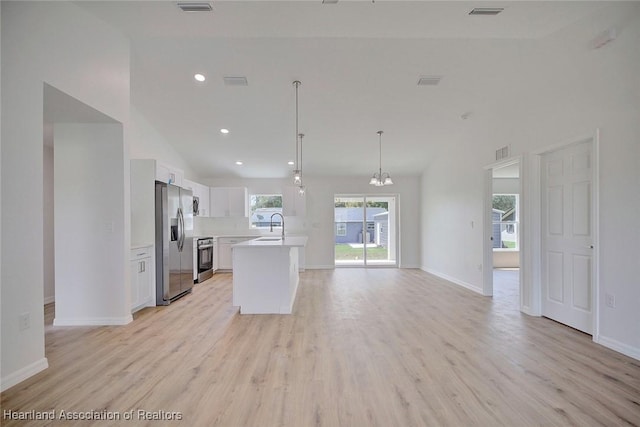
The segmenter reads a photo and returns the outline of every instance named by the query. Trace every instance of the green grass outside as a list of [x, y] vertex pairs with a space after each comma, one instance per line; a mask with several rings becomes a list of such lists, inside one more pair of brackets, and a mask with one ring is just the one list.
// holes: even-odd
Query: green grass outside
[[[335, 260], [362, 260], [364, 256], [362, 248], [353, 248], [348, 244], [335, 244]], [[367, 247], [367, 259], [372, 260], [384, 260], [388, 259], [388, 253], [387, 248], [381, 247]]]

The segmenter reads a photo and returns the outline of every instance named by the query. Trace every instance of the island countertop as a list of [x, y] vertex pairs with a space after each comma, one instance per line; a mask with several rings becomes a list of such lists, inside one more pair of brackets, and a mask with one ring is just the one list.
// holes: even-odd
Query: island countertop
[[277, 240], [265, 240], [268, 239], [276, 239], [277, 237], [273, 237], [261, 237], [251, 240], [240, 242], [233, 245], [232, 244], [232, 248], [245, 247], [265, 247], [263, 248], [272, 247], [305, 247], [307, 242], [308, 236], [285, 236], [284, 240], [281, 239]]

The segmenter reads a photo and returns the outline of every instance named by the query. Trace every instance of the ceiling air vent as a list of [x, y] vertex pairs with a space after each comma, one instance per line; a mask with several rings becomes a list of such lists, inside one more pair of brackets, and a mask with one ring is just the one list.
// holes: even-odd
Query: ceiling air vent
[[210, 3], [206, 2], [178, 2], [177, 5], [185, 12], [205, 12], [212, 11], [212, 7]]
[[322, 4], [337, 4], [338, 2], [338, 0], [322, 0]]
[[442, 78], [442, 76], [423, 76], [421, 77], [420, 77], [417, 83], [418, 86], [433, 86], [438, 85], [440, 81]]
[[500, 13], [505, 9], [503, 8], [475, 8], [469, 12], [469, 15], [477, 15], [494, 16]]
[[248, 86], [248, 82], [246, 77], [242, 76], [226, 76], [223, 78], [225, 86]]

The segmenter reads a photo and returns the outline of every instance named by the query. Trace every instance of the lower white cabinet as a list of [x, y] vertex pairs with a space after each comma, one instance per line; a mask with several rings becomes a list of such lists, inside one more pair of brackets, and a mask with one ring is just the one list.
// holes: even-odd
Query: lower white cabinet
[[153, 267], [152, 258], [153, 246], [148, 246], [131, 250], [130, 261], [131, 283], [131, 311], [134, 312], [146, 306], [152, 306], [154, 294], [153, 277]]
[[198, 255], [197, 243], [198, 239], [194, 237], [193, 242], [193, 277], [194, 283], [197, 281], [198, 277]]
[[256, 236], [252, 236], [250, 237], [220, 237], [217, 239], [218, 257], [218, 269], [223, 270], [232, 270], [233, 266], [232, 261], [232, 245], [239, 243], [243, 241], [250, 240], [256, 238]]

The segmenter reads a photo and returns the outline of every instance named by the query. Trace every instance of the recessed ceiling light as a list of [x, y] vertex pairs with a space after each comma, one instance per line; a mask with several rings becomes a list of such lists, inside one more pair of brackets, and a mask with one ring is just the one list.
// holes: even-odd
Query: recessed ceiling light
[[231, 131], [227, 130], [229, 129], [224, 128], [220, 129], [220, 133], [225, 134], [227, 134]]
[[204, 75], [199, 73], [194, 75], [194, 79], [199, 82], [204, 82], [206, 79]]
[[243, 162], [241, 161], [236, 161], [235, 164], [238, 165], [243, 165]]
[[288, 165], [294, 165], [294, 162], [292, 161], [288, 161]]

